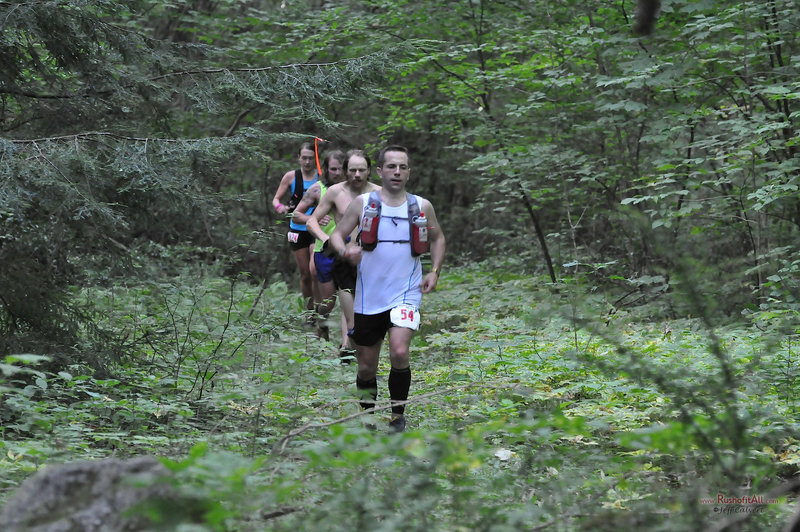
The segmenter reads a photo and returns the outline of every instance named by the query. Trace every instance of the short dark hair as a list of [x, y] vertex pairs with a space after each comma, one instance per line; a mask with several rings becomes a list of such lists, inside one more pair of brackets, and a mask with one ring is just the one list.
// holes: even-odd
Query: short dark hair
[[388, 145], [382, 149], [379, 153], [377, 160], [377, 167], [382, 168], [385, 162], [385, 154], [388, 152], [404, 152], [408, 157], [409, 153], [407, 148], [403, 146], [399, 145]]
[[323, 161], [322, 166], [323, 175], [326, 182], [329, 182], [329, 163], [331, 159], [337, 160], [342, 163], [343, 167], [344, 167], [346, 161], [345, 154], [342, 150], [334, 150], [327, 153]]
[[347, 151], [345, 161], [343, 165], [343, 170], [347, 173], [349, 165], [349, 161], [352, 156], [358, 156], [364, 158], [368, 166], [368, 170], [372, 171], [371, 170], [372, 164], [370, 157], [362, 150], [358, 149], [352, 149]]
[[309, 142], [303, 142], [298, 150], [298, 156], [301, 155], [302, 151], [305, 150], [316, 151], [313, 143]]

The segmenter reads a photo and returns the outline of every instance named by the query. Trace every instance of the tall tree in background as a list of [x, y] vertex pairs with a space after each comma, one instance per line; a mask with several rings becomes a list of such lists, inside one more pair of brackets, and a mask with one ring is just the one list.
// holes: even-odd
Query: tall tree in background
[[441, 180], [477, 200], [466, 213], [465, 228], [482, 227], [491, 235], [506, 234], [522, 253], [537, 249], [534, 227], [539, 221], [560, 276], [593, 275], [598, 280], [615, 279], [624, 293], [632, 288], [663, 294], [679, 261], [688, 258], [696, 262], [702, 291], [722, 294], [729, 312], [748, 304], [780, 300], [793, 305], [799, 293], [793, 283], [798, 226], [797, 87], [798, 24], [800, 15], [793, 1], [746, 2], [664, 1], [651, 35], [640, 37], [635, 17], [637, 3], [606, 0], [520, 3], [477, 0], [470, 2], [370, 3], [363, 15], [373, 32], [396, 42], [426, 38], [431, 40], [383, 87], [390, 118], [383, 131], [407, 130], [407, 137], [429, 138], [426, 151], [460, 155], [460, 169], [440, 165]]

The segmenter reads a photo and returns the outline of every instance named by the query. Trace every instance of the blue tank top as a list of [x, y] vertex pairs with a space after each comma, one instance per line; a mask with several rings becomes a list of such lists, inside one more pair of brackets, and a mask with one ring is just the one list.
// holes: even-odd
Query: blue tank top
[[[301, 224], [297, 223], [292, 219], [290, 222], [290, 229], [297, 231], [307, 231], [305, 224]], [[314, 179], [311, 181], [307, 181], [303, 180], [303, 184], [304, 194], [319, 178], [319, 174], [315, 171]], [[304, 214], [309, 215], [313, 212], [314, 208], [312, 205]], [[295, 181], [292, 181], [291, 190], [293, 195], [295, 191]]]

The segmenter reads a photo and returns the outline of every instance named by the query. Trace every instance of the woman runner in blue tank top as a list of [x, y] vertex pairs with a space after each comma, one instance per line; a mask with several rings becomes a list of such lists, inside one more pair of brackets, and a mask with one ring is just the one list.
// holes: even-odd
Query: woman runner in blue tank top
[[[301, 145], [298, 154], [299, 169], [286, 172], [282, 178], [279, 186], [272, 200], [273, 207], [279, 215], [290, 215], [301, 199], [306, 190], [317, 181], [319, 177], [315, 165], [315, 153], [313, 143], [306, 142]], [[314, 239], [306, 229], [305, 225], [290, 220], [290, 226], [287, 235], [287, 239], [295, 259], [300, 277], [300, 288], [308, 310], [313, 310], [318, 299], [319, 287], [315, 272], [315, 268], [312, 260]], [[288, 204], [284, 204], [283, 199], [290, 193]], [[309, 214], [314, 211], [312, 206], [305, 214]], [[298, 184], [302, 180], [302, 191]], [[313, 318], [310, 323], [313, 327]]]

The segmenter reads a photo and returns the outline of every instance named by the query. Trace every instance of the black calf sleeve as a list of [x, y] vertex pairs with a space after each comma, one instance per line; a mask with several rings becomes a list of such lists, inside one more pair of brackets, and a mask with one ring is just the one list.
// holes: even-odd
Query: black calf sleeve
[[398, 415], [402, 415], [405, 409], [405, 405], [398, 405], [394, 403], [397, 401], [406, 401], [408, 398], [411, 380], [411, 372], [410, 368], [398, 369], [392, 367], [389, 374], [388, 383], [389, 390], [392, 403], [392, 413]]
[[[378, 393], [377, 386], [377, 382], [376, 377], [366, 381], [356, 376], [356, 385], [359, 397], [361, 399], [360, 404], [363, 409], [374, 408]], [[366, 400], [371, 397], [371, 402]]]

